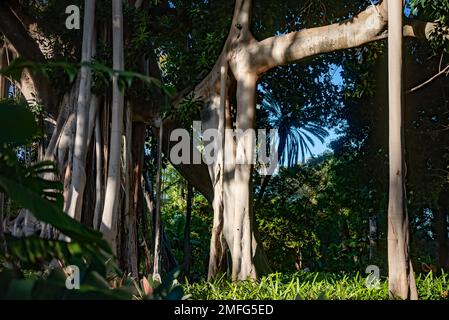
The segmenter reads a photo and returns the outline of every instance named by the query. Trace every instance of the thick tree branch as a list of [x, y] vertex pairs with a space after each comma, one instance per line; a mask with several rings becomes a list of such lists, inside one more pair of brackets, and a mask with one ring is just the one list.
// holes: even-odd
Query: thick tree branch
[[28, 60], [36, 62], [44, 62], [45, 60], [44, 56], [35, 40], [30, 36], [22, 23], [16, 16], [10, 8], [5, 2], [0, 2], [0, 30], [5, 36], [12, 44], [20, 56], [21, 56]]
[[[27, 60], [41, 63], [45, 61], [45, 58], [38, 45], [35, 40], [30, 36], [25, 27], [6, 2], [0, 1], [0, 31], [9, 41], [19, 55]], [[41, 100], [49, 114], [56, 116], [57, 112], [56, 108], [55, 97], [51, 88], [50, 81], [42, 75], [32, 74], [27, 71], [23, 71], [27, 74], [27, 77], [32, 79], [33, 85], [36, 91], [35, 93], [37, 99]]]
[[430, 39], [431, 34], [435, 29], [437, 25], [436, 23], [430, 22], [425, 22], [417, 20], [409, 19], [410, 20], [406, 20], [404, 26], [403, 31], [403, 35], [406, 37], [412, 37], [420, 39], [426, 40]]
[[316, 28], [306, 29], [280, 36], [268, 38], [256, 44], [250, 48], [250, 53], [252, 57], [253, 66], [257, 73], [261, 74], [277, 66], [292, 63], [304, 58], [320, 54], [359, 46], [369, 42], [378, 37], [385, 29], [387, 25], [387, 21], [374, 6], [371, 6], [351, 19], [342, 22]]
[[[306, 29], [280, 36], [271, 37], [264, 40], [253, 45], [249, 48], [252, 59], [253, 68], [259, 75], [277, 66], [289, 64], [311, 56], [360, 46], [375, 41], [387, 38], [387, 29], [388, 23], [385, 12], [386, 8], [386, 1], [376, 6], [371, 6], [354, 17], [343, 22], [315, 28]], [[407, 20], [404, 26], [404, 36], [425, 39], [429, 39], [431, 32], [436, 27], [435, 23], [423, 22], [415, 20]]]

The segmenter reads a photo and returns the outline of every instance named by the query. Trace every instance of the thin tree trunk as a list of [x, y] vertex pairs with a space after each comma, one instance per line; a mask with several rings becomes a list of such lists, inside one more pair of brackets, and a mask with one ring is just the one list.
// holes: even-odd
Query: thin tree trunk
[[148, 216], [152, 216], [154, 211], [154, 204], [152, 195], [151, 184], [147, 171], [142, 176], [142, 183], [143, 195], [145, 202], [147, 210], [143, 210], [143, 215], [142, 219], [143, 225], [143, 246], [144, 252], [146, 259], [146, 274], [150, 274], [152, 269], [151, 260], [150, 249], [148, 248], [152, 246], [147, 244], [147, 237], [146, 239], [147, 232], [150, 228], [151, 223], [148, 218]]
[[[136, 278], [138, 275], [139, 257], [138, 242], [139, 244], [138, 223], [142, 223], [143, 218], [142, 215], [142, 190], [141, 181], [143, 164], [146, 128], [144, 123], [133, 122], [130, 140], [130, 147], [129, 154], [131, 154], [130, 183], [129, 197], [130, 197], [129, 209], [127, 217], [127, 232], [128, 236], [127, 255], [127, 264], [129, 269]], [[146, 235], [145, 228], [143, 228], [144, 235]]]
[[159, 126], [158, 149], [157, 169], [156, 186], [156, 206], [154, 224], [154, 230], [155, 234], [154, 239], [154, 255], [153, 276], [153, 280], [161, 282], [161, 252], [162, 254], [161, 247], [162, 242], [161, 231], [161, 194], [162, 172], [162, 152], [163, 130], [163, 122], [161, 118]]
[[[2, 75], [0, 75], [0, 99], [7, 97], [7, 78]], [[6, 54], [7, 47], [4, 44], [2, 48], [0, 48], [0, 70], [5, 69], [3, 68], [7, 67]]]
[[136, 279], [138, 275], [136, 237], [136, 223], [135, 219], [133, 189], [132, 185], [133, 167], [133, 160], [132, 147], [133, 143], [132, 128], [133, 127], [132, 120], [132, 112], [129, 104], [126, 109], [126, 119], [123, 154], [123, 170], [125, 183], [124, 186], [125, 192], [124, 215], [124, 231], [126, 239], [126, 243], [124, 246], [125, 251], [123, 254], [126, 267], [124, 269], [129, 272]]
[[190, 230], [192, 211], [192, 207], [193, 189], [192, 184], [188, 183], [187, 186], [187, 194], [186, 213], [184, 231], [184, 256], [183, 267], [185, 276], [188, 276], [190, 272], [191, 258], [192, 251], [191, 247], [190, 238]]
[[95, 123], [95, 153], [96, 175], [96, 179], [95, 184], [96, 188], [95, 203], [94, 216], [94, 220], [93, 225], [95, 230], [100, 230], [101, 215], [101, 211], [103, 204], [103, 179], [102, 146], [101, 132], [100, 117], [100, 112], [98, 112], [96, 116]]
[[388, 5], [388, 18], [389, 24], [388, 31], [389, 77], [389, 159], [390, 165], [389, 172], [390, 178], [388, 216], [388, 255], [389, 277], [389, 293], [391, 298], [417, 299], [417, 294], [412, 266], [409, 254], [409, 225], [405, 199], [404, 166], [403, 153], [404, 147], [402, 133], [402, 50], [403, 41], [402, 12], [403, 4], [402, 0], [389, 0]]
[[[120, 89], [118, 83], [118, 75], [114, 74], [113, 78], [112, 117], [110, 146], [107, 183], [106, 182], [105, 203], [102, 218], [102, 224], [100, 229], [103, 234], [105, 239], [109, 242], [114, 252], [117, 252], [117, 246], [116, 242], [117, 232], [117, 227], [120, 193], [121, 170], [120, 155], [123, 124], [124, 94]], [[123, 27], [123, 13], [121, 0], [112, 0], [112, 7], [113, 60], [113, 70], [120, 71], [124, 69]]]
[[[86, 182], [86, 174], [85, 170], [87, 150], [89, 114], [89, 110], [91, 95], [91, 90], [92, 74], [90, 68], [82, 65], [81, 69], [80, 86], [78, 100], [76, 123], [76, 132], [73, 156], [73, 170], [71, 183], [68, 200], [66, 204], [65, 210], [69, 216], [79, 221], [81, 220], [83, 196]], [[94, 32], [95, 16], [95, 0], [85, 0], [85, 9], [83, 31], [82, 62], [90, 62], [92, 58], [95, 38]]]

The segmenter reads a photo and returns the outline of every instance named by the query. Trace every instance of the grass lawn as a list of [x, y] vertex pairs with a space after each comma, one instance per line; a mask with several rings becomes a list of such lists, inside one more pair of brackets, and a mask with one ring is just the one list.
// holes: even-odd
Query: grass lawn
[[[190, 296], [190, 299], [219, 300], [228, 300], [232, 299], [243, 300], [293, 300], [297, 299], [304, 300], [330, 299], [335, 300], [343, 300], [347, 299], [358, 300], [381, 300], [388, 299], [388, 285], [386, 279], [382, 279], [376, 288], [368, 288], [366, 284], [366, 277], [359, 275], [320, 273], [306, 273], [302, 272], [293, 274], [281, 274], [277, 273], [266, 276], [257, 281], [246, 281], [233, 284], [227, 275], [221, 275], [213, 282], [209, 283], [205, 281], [192, 284], [188, 283], [184, 285], [185, 294]], [[444, 274], [437, 276], [430, 273], [418, 275], [417, 280], [419, 299], [428, 300], [449, 300], [449, 274]]]

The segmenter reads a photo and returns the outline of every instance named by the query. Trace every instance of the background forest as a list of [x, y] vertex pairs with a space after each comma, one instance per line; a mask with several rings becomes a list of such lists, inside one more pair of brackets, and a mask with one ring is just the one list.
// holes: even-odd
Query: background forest
[[[389, 120], [389, 48], [385, 2], [381, 1], [149, 0], [64, 0], [60, 1], [6, 0], [0, 2], [0, 298], [223, 299], [364, 299], [413, 298], [413, 284], [408, 283], [405, 295], [389, 283], [389, 223], [391, 219]], [[404, 247], [411, 265], [407, 272], [415, 275], [419, 299], [449, 299], [449, 218], [449, 49], [448, 44], [449, 0], [406, 0], [401, 12], [404, 25], [402, 64], [402, 150], [404, 167], [403, 217], [406, 223]], [[192, 133], [193, 120], [201, 121], [205, 128], [231, 128], [278, 129], [279, 171], [267, 177], [250, 168], [235, 166], [235, 181], [227, 185], [225, 163], [210, 165], [172, 164], [170, 132], [181, 127]], [[81, 268], [81, 290], [68, 290], [65, 284], [70, 264]], [[242, 213], [242, 233], [239, 245], [241, 255], [236, 254], [236, 233], [229, 235], [228, 226], [240, 221], [237, 212], [230, 221], [228, 210]], [[374, 265], [380, 269], [380, 283], [372, 288], [366, 285], [367, 267]], [[65, 11], [70, 5], [80, 8], [80, 28], [68, 29], [65, 24], [76, 11]], [[372, 36], [369, 23], [363, 23], [365, 17], [376, 17], [383, 23]], [[263, 58], [266, 41], [273, 41], [270, 58]], [[240, 58], [240, 52], [254, 52], [262, 48], [249, 61]], [[332, 28], [351, 35], [333, 40]], [[295, 38], [295, 42], [285, 46], [280, 42]], [[252, 84], [254, 99], [245, 90]], [[276, 55], [277, 46], [286, 53]], [[359, 40], [357, 34], [372, 38]], [[248, 245], [251, 256], [244, 256]]]

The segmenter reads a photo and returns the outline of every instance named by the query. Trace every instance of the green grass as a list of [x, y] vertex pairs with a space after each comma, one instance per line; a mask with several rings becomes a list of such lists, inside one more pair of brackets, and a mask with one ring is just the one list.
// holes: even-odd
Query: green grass
[[[367, 288], [365, 283], [366, 278], [358, 274], [354, 276], [325, 273], [297, 273], [290, 275], [276, 273], [264, 277], [257, 281], [246, 281], [233, 284], [226, 275], [219, 276], [214, 282], [209, 283], [205, 281], [184, 285], [185, 292], [191, 299], [200, 300], [297, 300], [318, 300], [322, 299], [339, 300], [383, 300], [388, 299], [388, 285], [385, 279], [381, 281], [378, 288]], [[418, 293], [420, 299], [429, 300], [449, 300], [449, 274], [437, 276], [431, 274], [419, 275], [417, 279]]]

